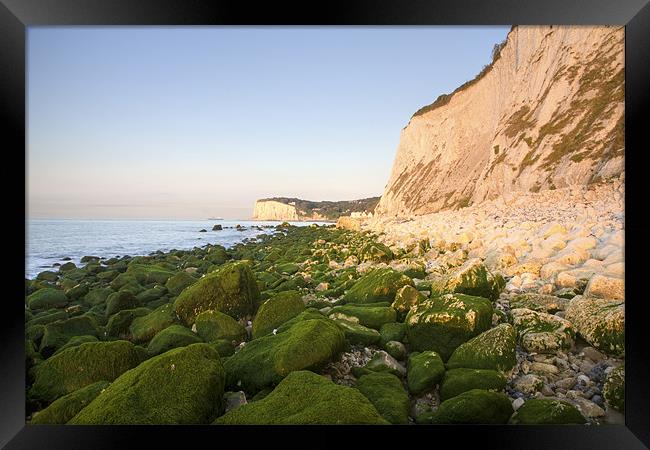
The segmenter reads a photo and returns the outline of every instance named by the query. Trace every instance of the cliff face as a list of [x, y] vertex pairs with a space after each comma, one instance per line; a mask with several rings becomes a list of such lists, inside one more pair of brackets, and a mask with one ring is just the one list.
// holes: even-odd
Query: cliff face
[[389, 181], [376, 210], [377, 214], [397, 216], [424, 214], [465, 206], [519, 191], [536, 191], [592, 183], [620, 175], [624, 169], [624, 31], [623, 27], [551, 26], [519, 26], [512, 29], [493, 62], [474, 80], [417, 112], [403, 130]]
[[299, 220], [298, 214], [295, 206], [290, 205], [275, 201], [259, 200], [255, 202], [253, 216], [253, 220]]
[[379, 200], [379, 197], [373, 197], [355, 200], [333, 201], [312, 201], [295, 198], [277, 197], [265, 199], [257, 200], [254, 207], [253, 220], [308, 220], [314, 220], [318, 221], [337, 220], [340, 216], [349, 215], [353, 215], [361, 217], [370, 217]]

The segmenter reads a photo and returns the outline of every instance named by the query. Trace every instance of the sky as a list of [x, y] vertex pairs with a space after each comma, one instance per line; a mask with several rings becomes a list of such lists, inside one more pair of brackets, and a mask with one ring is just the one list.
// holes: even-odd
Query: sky
[[492, 46], [505, 39], [510, 26], [470, 27], [430, 26], [416, 27], [29, 27], [27, 45], [27, 205], [29, 218], [137, 218], [160, 219], [250, 218], [255, 199], [278, 196], [316, 200], [348, 200], [381, 195], [390, 175], [401, 131], [416, 110], [474, 77], [491, 59]]

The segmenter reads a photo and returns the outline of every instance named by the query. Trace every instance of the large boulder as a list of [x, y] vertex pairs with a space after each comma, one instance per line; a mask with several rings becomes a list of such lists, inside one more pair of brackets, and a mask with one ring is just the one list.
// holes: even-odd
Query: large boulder
[[149, 313], [145, 315], [134, 318], [129, 327], [129, 329], [133, 342], [142, 343], [150, 341], [156, 334], [177, 322], [172, 304], [164, 304]]
[[191, 275], [185, 272], [180, 272], [170, 277], [166, 282], [165, 286], [169, 292], [174, 296], [178, 296], [183, 290], [197, 281], [197, 279]]
[[236, 318], [240, 318], [252, 315], [259, 302], [260, 294], [255, 278], [248, 263], [244, 261], [238, 261], [223, 265], [213, 272], [206, 275], [198, 281], [183, 290], [174, 303], [174, 309], [179, 318], [187, 325], [192, 325], [199, 313], [209, 310], [217, 310]]
[[38, 290], [27, 297], [27, 305], [32, 310], [41, 309], [58, 308], [68, 305], [69, 300], [62, 290], [46, 287]]
[[576, 296], [570, 302], [566, 312], [566, 319], [570, 321], [578, 333], [595, 348], [611, 355], [623, 356], [625, 351], [625, 320], [624, 301], [600, 299], [591, 297]]
[[248, 343], [225, 362], [225, 367], [227, 374], [227, 386], [243, 390], [249, 393], [254, 393], [264, 388], [277, 384], [292, 371], [317, 369], [323, 367], [341, 352], [345, 345], [345, 334], [334, 322], [323, 317], [319, 319], [300, 320], [286, 330], [273, 335], [264, 336]]
[[122, 310], [111, 316], [105, 328], [105, 335], [111, 338], [114, 338], [126, 340], [131, 340], [130, 326], [135, 318], [144, 316], [149, 314], [151, 310], [147, 308], [138, 308], [132, 309]]
[[409, 355], [407, 370], [407, 383], [410, 394], [419, 394], [435, 387], [440, 382], [444, 375], [445, 371], [445, 367], [440, 355], [433, 351], [426, 351], [422, 352], [414, 352]]
[[509, 324], [501, 324], [487, 331], [486, 331], [462, 344], [453, 352], [447, 363], [448, 369], [460, 368], [483, 369], [488, 369], [502, 371], [509, 371], [516, 365], [516, 333], [513, 327]]
[[165, 284], [174, 274], [174, 272], [164, 267], [157, 265], [142, 264], [136, 263], [131, 263], [128, 267], [126, 273], [134, 276], [138, 283], [142, 285], [155, 284]]
[[29, 392], [29, 397], [49, 403], [64, 395], [99, 381], [112, 381], [126, 371], [136, 366], [146, 358], [146, 350], [127, 341], [115, 341], [111, 342], [91, 342], [67, 349], [51, 357], [34, 368], [34, 383]]
[[62, 347], [74, 336], [82, 336], [86, 335], [98, 337], [99, 333], [96, 323], [89, 316], [80, 316], [64, 320], [56, 321], [45, 325], [44, 331], [40, 346], [40, 353], [46, 358], [50, 356], [55, 352]]
[[448, 424], [507, 424], [513, 412], [513, 408], [509, 399], [505, 394], [479, 389], [472, 389], [442, 402], [438, 408], [432, 413], [422, 415], [417, 418], [419, 423]]
[[390, 248], [385, 245], [381, 243], [375, 242], [370, 242], [363, 246], [360, 252], [360, 257], [362, 261], [386, 262], [390, 262], [394, 257], [393, 253]]
[[474, 296], [478, 296], [487, 298], [491, 300], [496, 300], [505, 286], [505, 281], [500, 274], [494, 274], [487, 269], [480, 259], [476, 258], [467, 261], [461, 266], [431, 283], [431, 289], [432, 295], [439, 295], [447, 293], [461, 293]]
[[545, 313], [554, 314], [559, 311], [563, 311], [567, 308], [569, 301], [568, 299], [555, 296], [535, 293], [525, 293], [516, 296], [510, 300], [510, 309], [524, 308]]
[[292, 425], [309, 424], [388, 424], [368, 399], [356, 389], [336, 384], [321, 376], [308, 371], [296, 371], [289, 374], [272, 392], [262, 399], [246, 404], [218, 418], [214, 423], [228, 425], [251, 424], [265, 425], [270, 424], [288, 424]]
[[348, 304], [341, 306], [336, 306], [329, 311], [328, 316], [333, 319], [341, 319], [357, 323], [363, 326], [379, 330], [381, 326], [388, 323], [392, 323], [396, 321], [396, 312], [392, 307], [372, 306]]
[[300, 293], [294, 290], [289, 290], [277, 294], [261, 304], [253, 320], [252, 327], [252, 335], [253, 339], [272, 333], [276, 328], [305, 310], [305, 306]]
[[224, 340], [241, 342], [247, 339], [247, 332], [245, 328], [242, 324], [226, 314], [219, 311], [204, 311], [197, 316], [195, 324], [197, 333], [205, 342], [214, 342], [218, 340]]
[[560, 350], [568, 350], [573, 346], [575, 338], [575, 333], [570, 322], [555, 315], [535, 311], [523, 308], [511, 310], [513, 320], [513, 324], [517, 332], [521, 346], [528, 352], [543, 353], [554, 353]]
[[378, 343], [380, 339], [380, 333], [376, 330], [362, 326], [358, 323], [341, 319], [332, 319], [343, 331], [348, 342], [353, 345], [362, 345], [366, 346], [370, 345], [374, 345]]
[[440, 388], [440, 397], [442, 401], [449, 399], [467, 391], [474, 389], [481, 389], [493, 391], [502, 391], [506, 385], [506, 378], [500, 373], [494, 370], [458, 368], [449, 370], [444, 375]]
[[585, 424], [586, 420], [577, 408], [568, 402], [557, 399], [547, 398], [536, 398], [525, 401], [511, 418], [510, 423], [515, 424], [527, 425], [570, 424]]
[[493, 311], [491, 302], [486, 298], [460, 294], [446, 294], [441, 296], [432, 298], [413, 307], [406, 317], [406, 331], [411, 347], [416, 350], [433, 350], [439, 353], [443, 360], [447, 360], [459, 345], [490, 328]]
[[407, 285], [414, 286], [412, 279], [390, 268], [379, 268], [372, 271], [360, 278], [346, 293], [343, 298], [346, 303], [372, 303], [388, 301], [392, 302], [395, 298], [397, 291], [402, 287]]
[[110, 383], [106, 381], [99, 381], [83, 388], [79, 389], [56, 400], [46, 408], [40, 411], [34, 415], [30, 423], [33, 424], [65, 424], [77, 414], [104, 390]]
[[110, 294], [107, 299], [106, 308], [106, 316], [110, 316], [122, 310], [129, 309], [134, 309], [140, 306], [140, 302], [130, 290], [126, 290], [124, 291], [120, 291]]
[[69, 424], [209, 424], [223, 411], [224, 381], [225, 377], [224, 370], [218, 354], [210, 345], [201, 343], [169, 351], [146, 361], [118, 378], [86, 407], [70, 420]]
[[154, 336], [147, 348], [150, 355], [155, 356], [178, 347], [184, 347], [196, 343], [202, 342], [202, 339], [190, 330], [180, 325], [171, 325]]
[[392, 424], [407, 424], [410, 405], [410, 400], [399, 378], [389, 373], [383, 372], [376, 372], [370, 374], [364, 375], [359, 378], [355, 386], [365, 397], [369, 399], [376, 409], [386, 420]]

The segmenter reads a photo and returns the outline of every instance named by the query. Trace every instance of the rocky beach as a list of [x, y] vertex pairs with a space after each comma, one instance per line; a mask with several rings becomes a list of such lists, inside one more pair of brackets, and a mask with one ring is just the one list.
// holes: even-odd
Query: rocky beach
[[[144, 256], [88, 256], [56, 266], [26, 281], [25, 311], [27, 383], [27, 422], [34, 424], [433, 424], [588, 425], [625, 423], [625, 221], [623, 29], [618, 27], [517, 26], [493, 49], [492, 60], [475, 78], [417, 111], [403, 129], [392, 170], [382, 196], [350, 201], [319, 202], [276, 196], [255, 202], [254, 219], [279, 220], [273, 228], [230, 245], [209, 244], [183, 250], [157, 251]], [[284, 220], [335, 220], [336, 224], [291, 225]], [[217, 225], [199, 230], [206, 236], [225, 231]]]

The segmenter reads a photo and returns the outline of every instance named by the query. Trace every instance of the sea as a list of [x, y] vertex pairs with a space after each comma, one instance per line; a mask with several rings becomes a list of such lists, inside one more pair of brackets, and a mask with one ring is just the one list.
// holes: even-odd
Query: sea
[[[81, 257], [88, 255], [109, 258], [114, 257], [148, 255], [156, 251], [186, 250], [211, 244], [218, 244], [228, 248], [245, 239], [261, 234], [274, 232], [274, 228], [263, 228], [259, 230], [255, 226], [278, 225], [279, 221], [256, 221], [244, 220], [240, 221], [220, 220], [78, 220], [56, 219], [27, 219], [26, 224], [26, 255], [25, 276], [29, 279], [35, 278], [38, 273], [47, 270], [57, 270], [54, 264], [66, 262], [66, 256], [79, 266]], [[321, 225], [329, 224], [325, 222], [288, 222], [298, 226], [307, 226], [313, 223]], [[212, 231], [214, 224], [220, 224], [224, 230]], [[235, 227], [240, 224], [246, 230], [238, 231]], [[200, 232], [203, 228], [208, 232]]]

